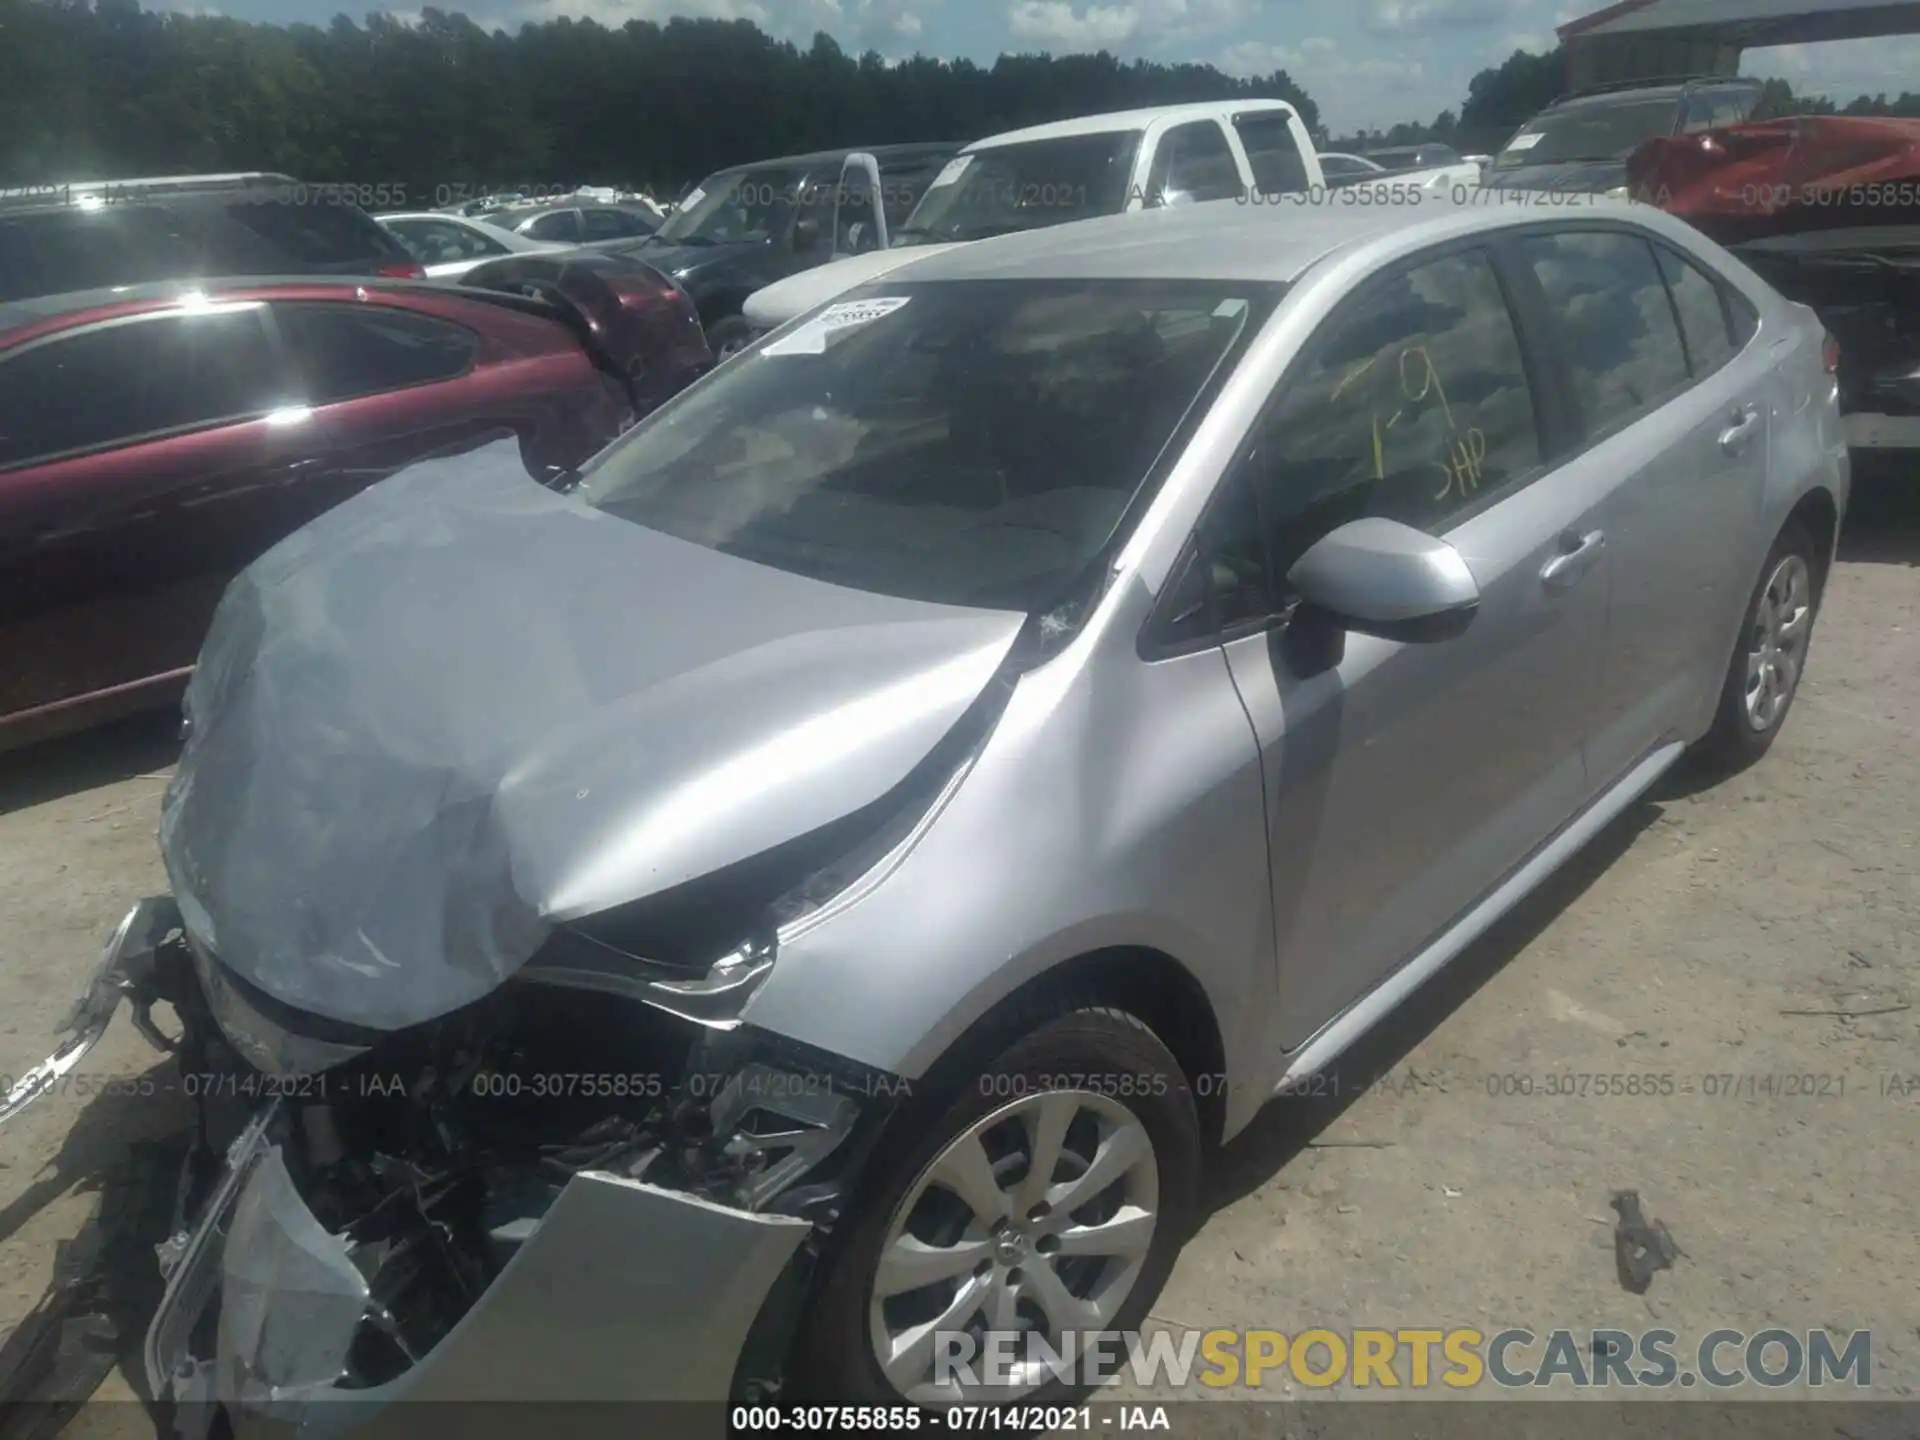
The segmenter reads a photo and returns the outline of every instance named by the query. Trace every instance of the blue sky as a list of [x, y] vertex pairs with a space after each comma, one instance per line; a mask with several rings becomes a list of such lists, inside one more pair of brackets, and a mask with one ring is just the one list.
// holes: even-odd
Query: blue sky
[[[853, 52], [872, 48], [893, 59], [918, 53], [989, 61], [1003, 51], [1111, 50], [1123, 56], [1207, 62], [1237, 73], [1262, 74], [1283, 67], [1316, 99], [1328, 124], [1337, 131], [1430, 117], [1463, 98], [1469, 77], [1520, 48], [1549, 49], [1555, 25], [1603, 4], [1553, 0], [1117, 0], [466, 0], [440, 0], [490, 26], [565, 15], [590, 16], [612, 26], [631, 18], [660, 20], [675, 14], [751, 19], [774, 35], [803, 42], [823, 28]], [[1858, 93], [1920, 88], [1920, 36], [1747, 53], [1745, 72], [1788, 77], [1798, 90], [1826, 91], [1846, 99]], [[177, 0], [180, 9], [215, 10], [244, 19], [324, 22], [343, 9], [358, 15], [361, 7], [335, 0]]]

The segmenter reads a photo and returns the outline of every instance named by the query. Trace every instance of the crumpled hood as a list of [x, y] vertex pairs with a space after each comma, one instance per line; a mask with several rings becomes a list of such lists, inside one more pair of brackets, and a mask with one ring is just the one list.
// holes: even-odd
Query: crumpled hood
[[242, 979], [287, 1006], [378, 1030], [418, 1024], [480, 998], [529, 960], [555, 924], [659, 893], [816, 829], [884, 796], [932, 749], [992, 679], [1025, 617], [855, 592], [736, 559], [604, 514], [528, 480], [513, 440], [462, 456], [421, 463], [336, 508], [277, 546], [234, 581], [221, 603], [186, 699], [189, 739], [164, 801], [160, 845], [188, 930]]
[[895, 247], [850, 256], [792, 275], [750, 294], [742, 309], [746, 320], [757, 329], [769, 330], [861, 284], [865, 284], [917, 260], [955, 248], [953, 243]]
[[1577, 161], [1525, 165], [1507, 170], [1487, 169], [1484, 182], [1491, 189], [1597, 194], [1625, 185], [1627, 176], [1626, 160]]

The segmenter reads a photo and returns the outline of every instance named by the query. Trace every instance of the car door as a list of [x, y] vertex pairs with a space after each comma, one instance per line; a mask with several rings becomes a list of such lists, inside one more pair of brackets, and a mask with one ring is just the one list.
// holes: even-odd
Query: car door
[[1770, 361], [1759, 344], [1735, 356], [1728, 305], [1710, 276], [1634, 227], [1548, 227], [1516, 240], [1525, 279], [1539, 285], [1552, 319], [1551, 336], [1565, 369], [1583, 449], [1567, 466], [1608, 491], [1601, 517], [1612, 571], [1611, 606], [1588, 752], [1596, 783], [1620, 776], [1659, 745], [1696, 737], [1722, 684], [1737, 616], [1754, 578], [1742, 572], [1764, 499], [1770, 417]]
[[1426, 254], [1373, 279], [1332, 312], [1283, 380], [1243, 459], [1244, 507], [1280, 614], [1294, 604], [1282, 578], [1309, 545], [1350, 519], [1385, 515], [1446, 539], [1463, 554], [1483, 597], [1465, 633], [1432, 644], [1398, 643], [1350, 633], [1336, 658], [1301, 653], [1291, 624], [1256, 629], [1224, 647], [1263, 753], [1279, 975], [1278, 1043], [1291, 1050], [1419, 951], [1554, 833], [1589, 795], [1582, 750], [1595, 677], [1591, 660], [1604, 635], [1607, 578], [1593, 514], [1604, 487], [1553, 466], [1565, 425], [1554, 391], [1504, 297], [1503, 273], [1489, 250], [1474, 246]]
[[282, 476], [298, 471], [313, 442], [297, 411], [285, 410], [292, 393], [256, 304], [215, 305], [93, 324], [31, 344], [0, 359], [0, 716], [175, 680], [192, 664], [219, 596], [232, 575], [284, 533], [266, 497]]
[[290, 509], [308, 519], [417, 459], [517, 427], [527, 418], [516, 404], [493, 403], [465, 381], [474, 371], [479, 352], [478, 333], [452, 321], [395, 306], [352, 302], [277, 302], [273, 313], [301, 393], [328, 445], [325, 472], [285, 497]]

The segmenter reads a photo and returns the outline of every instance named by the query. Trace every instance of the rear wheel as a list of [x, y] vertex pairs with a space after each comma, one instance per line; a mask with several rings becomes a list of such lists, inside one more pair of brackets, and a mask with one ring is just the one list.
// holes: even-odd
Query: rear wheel
[[1766, 559], [1727, 673], [1713, 727], [1696, 748], [1697, 757], [1710, 766], [1730, 771], [1755, 763], [1769, 749], [1783, 725], [1803, 674], [1819, 600], [1822, 559], [1809, 533], [1795, 521], [1787, 523]]
[[[1192, 1094], [1179, 1064], [1147, 1026], [1121, 1011], [1086, 1007], [1062, 1013], [1000, 1050], [983, 1041], [943, 1112], [926, 1124], [912, 1119], [908, 1141], [878, 1163], [879, 1176], [803, 1328], [798, 1379], [827, 1399], [922, 1404], [1059, 1401], [1082, 1387], [1049, 1372], [1041, 1356], [1080, 1353], [1093, 1333], [1138, 1329], [1164, 1281], [1193, 1221], [1202, 1137]], [[988, 1364], [988, 1335], [1011, 1331], [1015, 1364], [996, 1377]], [[940, 1363], [943, 1354], [971, 1366], [973, 1376]]]

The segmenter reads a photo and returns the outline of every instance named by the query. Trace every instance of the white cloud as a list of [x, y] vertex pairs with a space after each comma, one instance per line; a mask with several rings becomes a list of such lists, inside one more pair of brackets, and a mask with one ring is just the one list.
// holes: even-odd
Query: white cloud
[[1135, 41], [1144, 43], [1167, 39], [1190, 40], [1196, 36], [1216, 33], [1244, 22], [1254, 12], [1256, 0], [1134, 0], [1130, 3], [1089, 3], [1085, 0], [1015, 0], [1006, 10], [1009, 28], [1016, 39], [1068, 50], [1090, 50], [1115, 47]]
[[1484, 26], [1508, 22], [1530, 7], [1530, 0], [1371, 0], [1364, 15], [1368, 28], [1380, 32], [1429, 32], [1437, 30]]
[[1920, 90], [1920, 35], [1899, 35], [1873, 39], [1745, 50], [1741, 67], [1743, 74], [1786, 78], [1800, 93], [1823, 93], [1844, 102], [1858, 95]]
[[614, 29], [633, 19], [664, 23], [673, 17], [750, 21], [770, 34], [805, 45], [818, 30], [832, 34], [848, 51], [893, 50], [899, 41], [912, 41], [922, 33], [925, 24], [918, 11], [928, 0], [532, 0], [520, 13], [515, 23], [534, 23], [560, 18], [590, 19]]
[[1132, 39], [1139, 27], [1139, 11], [1132, 5], [1076, 7], [1067, 0], [1019, 0], [1008, 10], [1008, 23], [1014, 38], [1072, 50], [1092, 50], [1115, 46]]
[[1503, 36], [1499, 43], [1498, 50], [1502, 61], [1517, 50], [1537, 54], [1549, 54], [1558, 43], [1557, 37], [1550, 32], [1516, 31]]
[[1221, 68], [1234, 75], [1265, 75], [1277, 69], [1284, 69], [1324, 106], [1323, 91], [1342, 84], [1373, 83], [1413, 84], [1426, 78], [1422, 60], [1400, 56], [1344, 54], [1339, 43], [1325, 37], [1309, 37], [1293, 47], [1258, 41], [1242, 41], [1228, 47], [1220, 57]]

